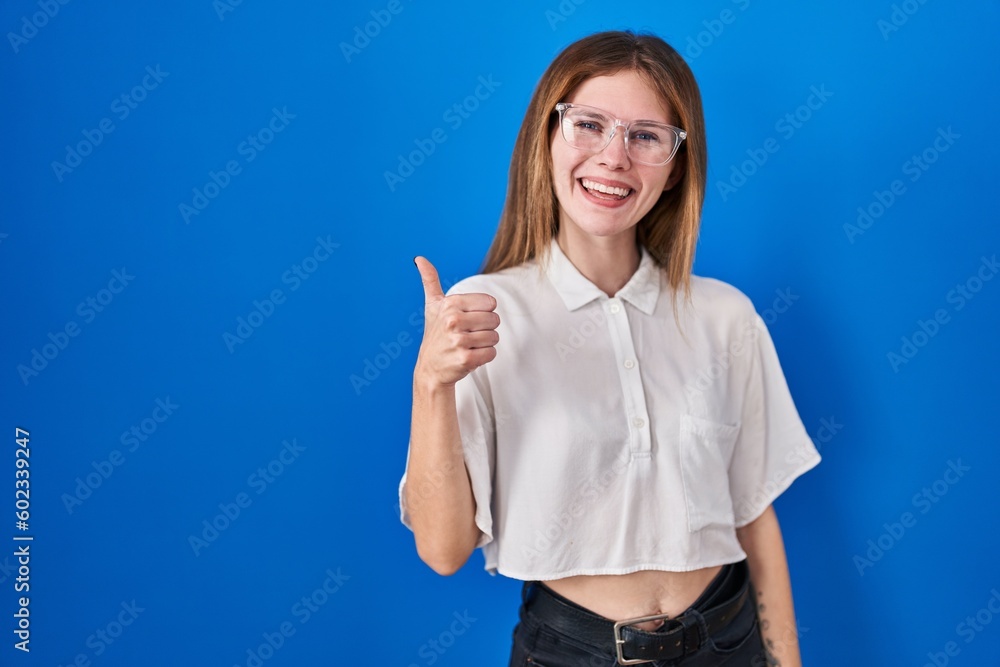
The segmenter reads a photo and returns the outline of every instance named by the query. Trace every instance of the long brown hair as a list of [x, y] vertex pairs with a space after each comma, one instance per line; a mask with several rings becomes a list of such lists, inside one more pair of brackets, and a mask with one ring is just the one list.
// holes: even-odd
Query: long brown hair
[[626, 31], [609, 31], [588, 36], [570, 45], [559, 54], [541, 77], [529, 104], [512, 155], [506, 200], [497, 231], [480, 273], [490, 273], [521, 264], [537, 256], [544, 257], [558, 231], [558, 204], [553, 186], [550, 138], [558, 119], [555, 106], [588, 78], [625, 71], [634, 71], [645, 77], [674, 116], [674, 122], [688, 133], [674, 160], [679, 162], [674, 168], [683, 170], [680, 180], [669, 190], [663, 192], [655, 205], [637, 224], [637, 241], [647, 249], [659, 267], [665, 267], [676, 308], [677, 289], [683, 285], [685, 295], [690, 299], [690, 281], [705, 189], [707, 166], [707, 150], [700, 93], [692, 72], [678, 52], [657, 36]]

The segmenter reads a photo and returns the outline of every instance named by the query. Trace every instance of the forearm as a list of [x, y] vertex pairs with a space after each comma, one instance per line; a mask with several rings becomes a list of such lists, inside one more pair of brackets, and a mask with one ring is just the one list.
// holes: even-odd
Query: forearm
[[788, 566], [781, 531], [773, 506], [769, 506], [765, 512], [753, 522], [738, 530], [737, 535], [746, 554], [755, 595], [762, 636], [767, 654], [767, 664], [783, 667], [801, 667], [801, 661]]
[[474, 549], [479, 533], [474, 520], [475, 504], [464, 460], [456, 410], [454, 387], [429, 387], [415, 378], [410, 450], [405, 497], [415, 537], [418, 552], [423, 560], [440, 574], [449, 574], [461, 567]]

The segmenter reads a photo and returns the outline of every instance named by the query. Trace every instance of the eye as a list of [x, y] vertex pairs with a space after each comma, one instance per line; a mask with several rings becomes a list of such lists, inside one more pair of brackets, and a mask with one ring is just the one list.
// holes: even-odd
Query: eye
[[601, 124], [592, 120], [581, 120], [574, 123], [574, 128], [579, 131], [590, 133], [599, 133], [603, 132]]
[[659, 144], [659, 136], [648, 130], [637, 130], [631, 135], [631, 140], [647, 144]]

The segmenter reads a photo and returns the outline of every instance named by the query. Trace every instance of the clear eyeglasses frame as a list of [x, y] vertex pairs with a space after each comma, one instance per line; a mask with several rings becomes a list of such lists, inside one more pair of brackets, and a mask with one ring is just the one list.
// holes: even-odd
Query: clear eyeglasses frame
[[591, 106], [566, 103], [558, 103], [555, 108], [559, 115], [561, 134], [567, 143], [577, 149], [595, 153], [602, 151], [610, 144], [619, 126], [623, 127], [625, 152], [631, 160], [651, 166], [664, 166], [673, 159], [687, 135], [683, 129], [666, 124], [644, 120], [625, 121], [614, 117], [608, 112]]

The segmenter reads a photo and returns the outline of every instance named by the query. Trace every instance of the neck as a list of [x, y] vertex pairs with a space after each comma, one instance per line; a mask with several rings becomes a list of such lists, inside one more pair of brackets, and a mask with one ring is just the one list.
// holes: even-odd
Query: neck
[[561, 227], [556, 239], [561, 250], [581, 274], [609, 296], [614, 296], [631, 278], [638, 268], [641, 260], [641, 252], [637, 242], [634, 228], [613, 237], [595, 237], [587, 235], [581, 236], [566, 232], [565, 227]]

